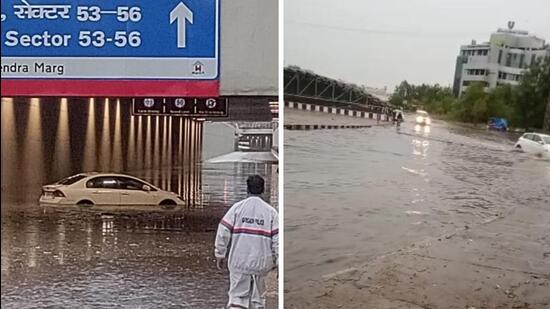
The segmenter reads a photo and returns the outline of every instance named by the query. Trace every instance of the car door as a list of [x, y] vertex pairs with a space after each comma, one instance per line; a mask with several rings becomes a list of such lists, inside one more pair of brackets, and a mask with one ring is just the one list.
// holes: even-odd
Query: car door
[[153, 191], [145, 191], [143, 188], [146, 184], [136, 179], [128, 177], [116, 177], [119, 183], [121, 188], [121, 205], [150, 205], [155, 204], [155, 196]]
[[522, 136], [520, 145], [521, 145], [522, 150], [525, 152], [532, 152], [532, 142], [533, 144], [532, 138], [533, 134], [529, 134], [527, 133]]
[[535, 134], [532, 137], [532, 152], [535, 153], [540, 153], [544, 150], [543, 148], [542, 139], [539, 135]]
[[120, 193], [118, 181], [115, 177], [105, 176], [100, 176], [90, 179], [86, 184], [86, 188], [89, 193], [90, 197], [95, 204], [104, 205], [116, 205], [120, 204]]

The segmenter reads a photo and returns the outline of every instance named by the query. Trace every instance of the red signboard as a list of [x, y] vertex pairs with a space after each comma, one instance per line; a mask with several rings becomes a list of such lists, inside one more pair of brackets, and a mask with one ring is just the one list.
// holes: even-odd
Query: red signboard
[[86, 97], [90, 96], [107, 97], [146, 97], [150, 96], [169, 97], [175, 97], [184, 95], [188, 95], [196, 97], [215, 97], [219, 95], [219, 80], [199, 81], [163, 80], [122, 80], [118, 81], [104, 80], [23, 80], [19, 79], [9, 80], [1, 80], [1, 96], [79, 96]]

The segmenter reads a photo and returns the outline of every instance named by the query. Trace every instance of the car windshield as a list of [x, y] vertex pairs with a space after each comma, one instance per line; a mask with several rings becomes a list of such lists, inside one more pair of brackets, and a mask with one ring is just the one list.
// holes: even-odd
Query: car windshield
[[423, 111], [418, 111], [417, 114], [419, 116], [428, 116], [428, 113]]
[[82, 179], [86, 177], [85, 175], [80, 174], [78, 175], [74, 175], [61, 180], [57, 182], [57, 184], [64, 185], [71, 185]]

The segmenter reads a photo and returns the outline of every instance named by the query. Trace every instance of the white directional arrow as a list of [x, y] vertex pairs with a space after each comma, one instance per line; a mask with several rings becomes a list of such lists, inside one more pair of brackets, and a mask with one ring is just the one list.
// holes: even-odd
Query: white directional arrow
[[170, 25], [177, 21], [177, 44], [178, 48], [186, 48], [186, 20], [193, 24], [193, 13], [182, 1], [170, 12]]

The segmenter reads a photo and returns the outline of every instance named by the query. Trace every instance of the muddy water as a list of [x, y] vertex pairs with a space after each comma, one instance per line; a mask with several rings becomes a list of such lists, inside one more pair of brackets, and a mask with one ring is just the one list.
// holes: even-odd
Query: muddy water
[[[11, 308], [120, 308], [221, 308], [226, 301], [227, 273], [217, 271], [212, 260], [214, 233], [220, 218], [229, 206], [246, 196], [246, 178], [251, 174], [259, 174], [267, 178], [265, 200], [276, 201], [276, 168], [265, 164], [201, 164], [202, 151], [216, 143], [203, 132], [203, 123], [192, 119], [149, 116], [132, 116], [130, 100], [48, 98], [44, 99], [2, 98], [2, 148], [2, 273], [2, 307]], [[187, 202], [184, 208], [168, 211], [155, 207], [95, 207], [90, 209], [70, 208], [56, 209], [40, 207], [37, 203], [43, 185], [82, 171], [99, 171], [122, 172], [142, 178], [163, 189], [178, 193]]]
[[324, 275], [361, 264], [371, 258], [393, 252], [409, 245], [489, 220], [514, 207], [528, 203], [550, 204], [550, 162], [512, 151], [514, 136], [458, 127], [437, 120], [430, 128], [423, 128], [407, 122], [398, 130], [392, 127], [377, 127], [361, 130], [286, 131], [285, 139], [285, 289], [290, 290], [308, 280], [319, 280]]
[[[252, 173], [257, 173], [266, 177], [268, 189], [274, 175], [271, 165], [230, 163], [226, 164], [208, 164], [198, 167], [201, 173], [187, 174], [178, 166], [171, 169], [131, 171], [133, 175], [143, 178], [162, 188], [177, 191], [178, 181], [194, 191], [197, 196], [189, 207], [172, 211], [165, 211], [155, 207], [148, 209], [127, 207], [123, 210], [112, 207], [85, 209], [74, 208], [68, 209], [43, 208], [36, 203], [40, 187], [27, 190], [13, 190], [2, 196], [2, 261], [1, 268], [2, 308], [222, 308], [227, 301], [228, 273], [216, 270], [213, 258], [214, 233], [219, 219], [229, 206], [246, 196], [245, 187], [246, 177]], [[269, 193], [264, 198], [271, 199]]]

